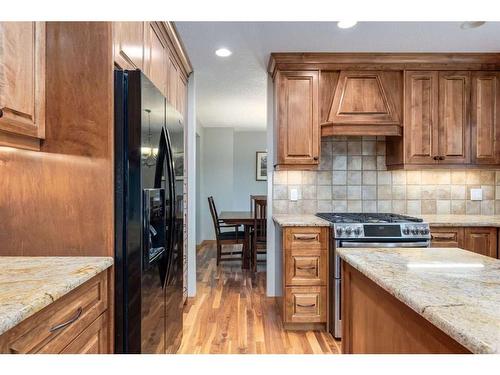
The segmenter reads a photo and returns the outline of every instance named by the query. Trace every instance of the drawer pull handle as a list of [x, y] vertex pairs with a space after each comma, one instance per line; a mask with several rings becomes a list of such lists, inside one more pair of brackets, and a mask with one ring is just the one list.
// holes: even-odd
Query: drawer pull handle
[[301, 270], [305, 270], [316, 269], [316, 266], [297, 266], [297, 269]]
[[294, 235], [295, 239], [300, 240], [313, 240], [317, 239], [318, 235], [316, 234], [298, 234]]
[[66, 327], [70, 325], [76, 321], [77, 320], [78, 320], [82, 313], [83, 310], [80, 306], [77, 310], [75, 315], [67, 321], [63, 323], [54, 326], [48, 331], [53, 332], [54, 332]]
[[316, 305], [314, 304], [301, 304], [297, 303], [297, 306], [307, 308], [313, 307]]
[[456, 238], [455, 234], [431, 234], [431, 239], [442, 239], [451, 240]]

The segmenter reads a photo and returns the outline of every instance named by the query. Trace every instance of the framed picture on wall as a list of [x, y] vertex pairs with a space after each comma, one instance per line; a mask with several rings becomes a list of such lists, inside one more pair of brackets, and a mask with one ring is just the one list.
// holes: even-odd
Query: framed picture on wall
[[260, 151], [256, 152], [256, 180], [259, 181], [266, 181], [267, 179], [267, 152], [263, 151]]

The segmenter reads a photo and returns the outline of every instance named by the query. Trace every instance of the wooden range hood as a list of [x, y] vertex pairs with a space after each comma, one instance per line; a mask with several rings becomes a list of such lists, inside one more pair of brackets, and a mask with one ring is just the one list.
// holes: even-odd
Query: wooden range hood
[[363, 135], [402, 136], [403, 78], [403, 73], [396, 71], [345, 71], [321, 71], [320, 78], [320, 100], [321, 112], [320, 119], [322, 136], [339, 135]]

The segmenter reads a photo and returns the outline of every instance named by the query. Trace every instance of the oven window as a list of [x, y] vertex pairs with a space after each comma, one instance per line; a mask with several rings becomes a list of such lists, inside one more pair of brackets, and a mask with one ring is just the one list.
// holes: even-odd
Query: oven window
[[366, 237], [401, 237], [401, 231], [399, 225], [364, 225], [364, 233]]

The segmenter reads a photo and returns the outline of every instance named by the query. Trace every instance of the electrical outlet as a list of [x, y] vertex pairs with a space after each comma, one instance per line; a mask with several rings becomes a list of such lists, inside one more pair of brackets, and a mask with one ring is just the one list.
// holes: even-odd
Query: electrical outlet
[[290, 200], [293, 201], [297, 201], [298, 199], [298, 189], [294, 188], [293, 187], [290, 191]]
[[482, 188], [474, 188], [470, 190], [470, 199], [473, 201], [482, 201]]

